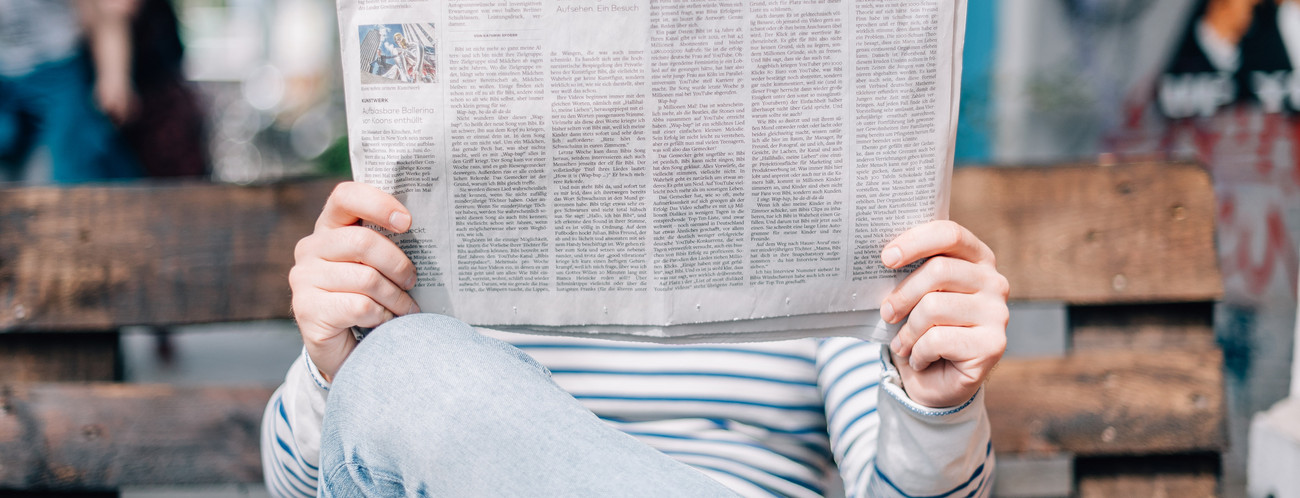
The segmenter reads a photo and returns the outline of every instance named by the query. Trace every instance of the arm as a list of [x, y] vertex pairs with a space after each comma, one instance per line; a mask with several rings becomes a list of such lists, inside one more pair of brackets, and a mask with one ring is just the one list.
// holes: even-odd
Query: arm
[[950, 222], [933, 222], [909, 231], [885, 247], [882, 259], [894, 269], [924, 258], [930, 258], [895, 288], [882, 304], [882, 318], [892, 323], [907, 319], [889, 350], [854, 339], [827, 339], [818, 352], [819, 383], [825, 400], [833, 451], [849, 496], [985, 495], [990, 491], [993, 466], [989, 429], [981, 386], [1005, 348], [1007, 281], [994, 269], [992, 252], [967, 230]]
[[294, 314], [304, 341], [304, 352], [286, 374], [285, 382], [273, 395], [264, 414], [261, 442], [264, 474], [268, 489], [277, 496], [316, 496], [322, 419], [331, 379], [356, 345], [349, 328], [354, 325], [374, 327], [396, 316], [419, 311], [407, 292], [415, 283], [415, 267], [396, 245], [376, 231], [357, 225], [364, 220], [399, 234], [410, 228], [411, 215], [395, 198], [368, 185], [347, 182], [334, 189], [312, 233], [300, 241], [295, 249], [295, 264], [289, 276]]
[[121, 124], [130, 120], [136, 111], [137, 101], [132, 81], [132, 52], [131, 23], [139, 6], [139, 0], [81, 0], [77, 5], [82, 22], [87, 34], [87, 40], [93, 56], [96, 80], [94, 87], [96, 101], [101, 109], [114, 123]]

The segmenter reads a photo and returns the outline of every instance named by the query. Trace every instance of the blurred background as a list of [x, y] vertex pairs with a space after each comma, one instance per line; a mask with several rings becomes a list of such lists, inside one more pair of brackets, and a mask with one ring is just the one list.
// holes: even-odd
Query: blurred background
[[[1225, 495], [1244, 496], [1247, 427], [1251, 416], [1288, 395], [1296, 315], [1300, 205], [1300, 77], [1291, 78], [1291, 68], [1300, 68], [1300, 9], [1289, 0], [970, 0], [957, 151], [959, 167], [1187, 159], [1209, 167], [1218, 197], [1218, 247], [1226, 294], [1216, 310], [1216, 335], [1225, 355], [1232, 449], [1224, 458]], [[96, 105], [119, 131], [163, 115], [147, 109], [170, 109], [174, 122], [197, 123], [198, 169], [155, 171], [144, 166], [103, 177], [198, 175], [218, 182], [259, 183], [300, 176], [349, 174], [334, 2], [326, 0], [194, 0], [109, 2], [99, 8], [163, 9], [174, 15], [174, 34], [184, 54], [155, 53], [134, 63], [178, 70], [178, 86], [161, 85], [166, 104], [151, 103], [145, 87], [123, 102], [96, 88]], [[226, 327], [222, 332], [136, 330], [123, 336], [127, 380], [196, 383], [258, 381], [276, 385], [300, 347], [292, 323], [270, 322]], [[2, 180], [26, 185], [91, 180], [61, 172], [60, 159], [24, 128], [18, 87], [8, 86], [0, 100], [0, 159], [5, 158]], [[31, 38], [50, 31], [0, 22], [0, 46], [43, 46]], [[23, 82], [22, 53], [0, 61], [5, 77]], [[47, 2], [0, 1], [0, 20], [8, 9], [42, 9]], [[166, 21], [162, 22], [146, 35], [168, 40]]]

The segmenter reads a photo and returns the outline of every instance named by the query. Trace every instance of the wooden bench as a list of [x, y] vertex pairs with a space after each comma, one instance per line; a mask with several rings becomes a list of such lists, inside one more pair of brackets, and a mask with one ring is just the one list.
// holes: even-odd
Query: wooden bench
[[[201, 184], [170, 184], [0, 190], [0, 365], [0, 489], [90, 490], [145, 485], [261, 482], [257, 435], [263, 406], [271, 391], [267, 386], [191, 388], [121, 383], [117, 327], [288, 318], [287, 274], [295, 241], [309, 232], [333, 181], [311, 181], [254, 187]], [[1018, 302], [1044, 307], [1062, 323], [1014, 324], [1059, 335], [1060, 350], [1037, 356], [1007, 356], [994, 375], [987, 392], [1004, 494], [1076, 493], [1085, 496], [1148, 496], [1163, 488], [1170, 497], [1216, 494], [1219, 454], [1225, 446], [1221, 356], [1212, 338], [1211, 304], [1221, 292], [1213, 244], [1214, 199], [1207, 173], [1185, 163], [1138, 165], [958, 169], [951, 213], [993, 246]]]

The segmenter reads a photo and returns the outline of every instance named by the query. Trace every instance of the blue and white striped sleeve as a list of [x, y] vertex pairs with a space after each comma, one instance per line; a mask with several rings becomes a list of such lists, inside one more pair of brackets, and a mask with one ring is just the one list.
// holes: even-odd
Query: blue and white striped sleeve
[[897, 371], [888, 358], [888, 350], [878, 344], [850, 338], [829, 338], [822, 341], [817, 354], [818, 384], [826, 404], [827, 426], [833, 454], [849, 497], [984, 497], [991, 493], [994, 459], [991, 449], [990, 430], [983, 402], [983, 388], [962, 405], [941, 409], [926, 408], [911, 400], [904, 391]]
[[286, 374], [285, 382], [272, 395], [264, 413], [261, 431], [261, 454], [265, 483], [271, 496], [289, 498], [313, 497], [317, 495], [321, 430], [325, 403], [329, 386], [321, 377], [304, 350]]

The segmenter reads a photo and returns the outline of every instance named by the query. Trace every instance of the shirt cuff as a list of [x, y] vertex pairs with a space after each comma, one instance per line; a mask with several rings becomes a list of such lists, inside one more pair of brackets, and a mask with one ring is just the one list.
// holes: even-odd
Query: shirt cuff
[[303, 363], [304, 367], [315, 384], [317, 388], [326, 393], [329, 391], [331, 383], [325, 380], [316, 366], [312, 361], [304, 346], [302, 353]]

